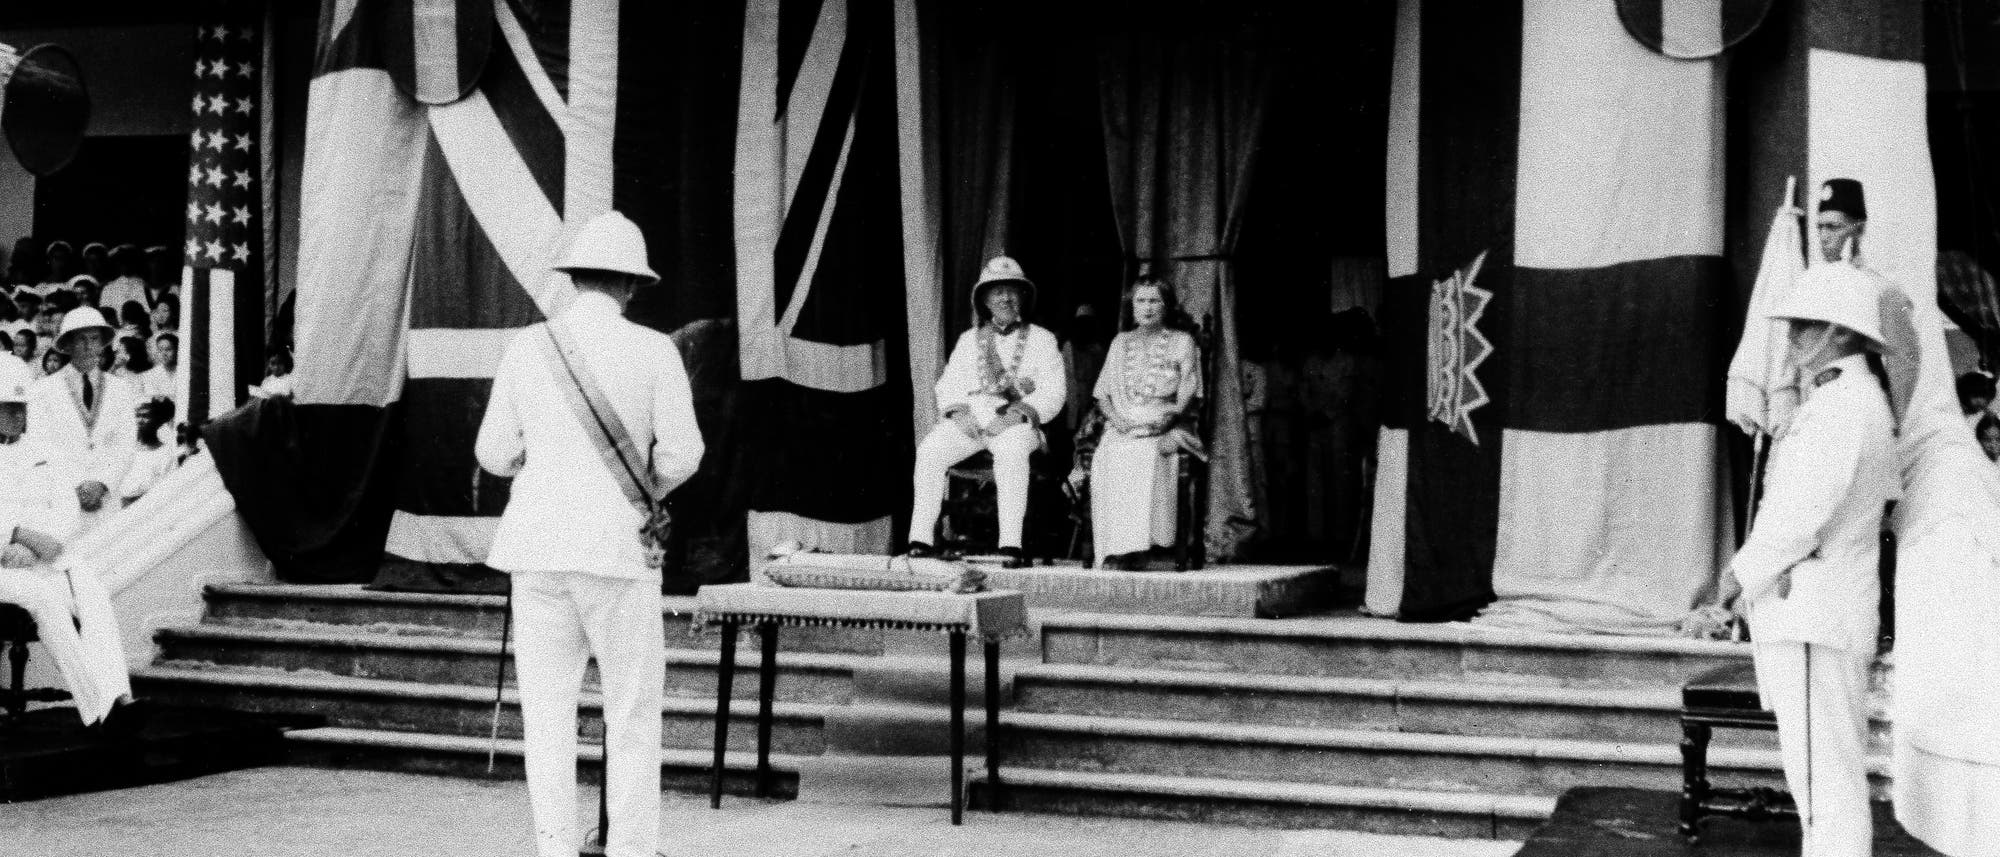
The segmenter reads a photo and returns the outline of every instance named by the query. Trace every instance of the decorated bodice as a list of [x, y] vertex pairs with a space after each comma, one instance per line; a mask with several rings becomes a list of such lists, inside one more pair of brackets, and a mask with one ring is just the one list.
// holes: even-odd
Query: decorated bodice
[[1161, 404], [1182, 402], [1184, 386], [1199, 379], [1191, 337], [1184, 332], [1168, 330], [1157, 334], [1147, 334], [1136, 331], [1121, 332], [1115, 343], [1115, 363], [1106, 369], [1115, 369], [1118, 397], [1131, 404]]

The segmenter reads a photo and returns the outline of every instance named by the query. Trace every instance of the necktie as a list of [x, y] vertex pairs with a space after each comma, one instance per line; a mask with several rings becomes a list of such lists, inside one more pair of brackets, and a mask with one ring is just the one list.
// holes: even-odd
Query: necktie
[[94, 389], [89, 375], [85, 373], [82, 377], [82, 400], [85, 410], [91, 410], [94, 406]]

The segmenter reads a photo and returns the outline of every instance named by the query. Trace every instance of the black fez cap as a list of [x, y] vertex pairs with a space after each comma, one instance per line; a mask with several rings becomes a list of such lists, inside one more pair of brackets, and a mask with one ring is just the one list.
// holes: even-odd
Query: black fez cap
[[1855, 220], [1867, 220], [1867, 213], [1861, 182], [1850, 178], [1833, 178], [1823, 184], [1820, 194], [1819, 211], [1839, 211]]

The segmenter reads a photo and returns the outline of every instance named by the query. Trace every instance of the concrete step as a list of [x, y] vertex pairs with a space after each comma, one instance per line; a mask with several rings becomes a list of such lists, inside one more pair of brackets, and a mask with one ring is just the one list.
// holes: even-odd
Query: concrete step
[[1749, 644], [1664, 638], [1634, 638], [1489, 630], [1463, 623], [1422, 625], [1359, 617], [1309, 618], [1275, 621], [1078, 613], [1041, 616], [1043, 662], [1169, 669], [1200, 672], [1274, 674], [1414, 681], [1484, 682], [1496, 684], [1676, 688], [1698, 674], [1721, 666], [1747, 663]]
[[[405, 635], [371, 632], [353, 625], [209, 625], [162, 628], [156, 635], [164, 660], [273, 669], [412, 682], [490, 687], [495, 678], [500, 645], [498, 638]], [[867, 656], [780, 651], [775, 695], [778, 700], [841, 705], [853, 699], [856, 670], [882, 671], [891, 667]], [[719, 654], [715, 649], [668, 648], [665, 692], [670, 696], [714, 698]], [[734, 696], [755, 699], [760, 653], [738, 649]], [[594, 687], [597, 681], [594, 663], [585, 682]], [[506, 681], [514, 683], [513, 667], [509, 666]]]
[[[524, 779], [524, 743], [516, 738], [498, 741], [492, 767], [488, 767], [489, 742], [485, 738], [338, 727], [292, 731], [286, 735], [288, 764], [392, 771], [474, 779]], [[692, 793], [709, 791], [712, 757], [705, 751], [666, 749], [662, 751], [662, 789]], [[745, 797], [755, 793], [755, 753], [729, 752], [724, 759], [724, 792]], [[772, 754], [772, 797], [790, 799], [797, 793], [799, 763], [807, 757]], [[585, 743], [578, 748], [578, 779], [593, 786], [601, 782], [603, 748]]]
[[[948, 757], [950, 750], [950, 709], [944, 706], [910, 705], [872, 703], [829, 708], [826, 714], [825, 743], [827, 752], [855, 756], [923, 756]], [[965, 743], [968, 753], [983, 752], [985, 731], [984, 709], [969, 704], [965, 716]]]
[[[296, 624], [362, 626], [373, 632], [408, 635], [500, 638], [506, 603], [505, 596], [441, 593], [375, 592], [351, 585], [230, 584], [206, 586], [207, 611], [205, 621], [213, 624], [279, 627]], [[814, 628], [785, 628], [781, 642], [783, 651], [881, 655], [885, 632], [871, 629]], [[696, 630], [692, 624], [695, 600], [684, 595], [664, 598], [663, 617], [669, 647], [717, 649], [721, 635], [710, 630]], [[758, 635], [746, 633], [740, 636], [739, 649], [757, 650]]]
[[[1011, 712], [1003, 713], [1002, 759], [1006, 765], [1059, 770], [1273, 781], [1436, 791], [1480, 792], [1551, 797], [1577, 786], [1625, 786], [1678, 791], [1681, 781], [1679, 748], [1673, 744], [1538, 738], [1445, 735], [1367, 730], [1286, 727]], [[1712, 780], [1722, 785], [1783, 786], [1777, 750], [1717, 747], [1709, 753]], [[1886, 770], [1886, 763], [1878, 758], [1875, 770]]]
[[[442, 685], [309, 673], [217, 668], [186, 664], [158, 664], [133, 672], [135, 691], [169, 704], [203, 704], [249, 711], [318, 714], [331, 726], [485, 738], [492, 727], [494, 688], [465, 685]], [[780, 701], [774, 705], [773, 752], [812, 755], [823, 752], [827, 705]], [[695, 750], [712, 748], [715, 707], [713, 699], [667, 698], [663, 707], [663, 747]], [[749, 750], [755, 748], [755, 697], [732, 701], [728, 747]], [[584, 692], [580, 698], [579, 730], [584, 740], [593, 741], [599, 736], [602, 699], [596, 692]], [[521, 733], [517, 694], [510, 688], [504, 694], [499, 729], [501, 737], [518, 738]]]
[[[1671, 743], [1680, 740], [1678, 692], [1663, 688], [1611, 689], [1307, 676], [1205, 673], [1170, 670], [1059, 664], [1028, 667], [1017, 674], [1015, 711], [1040, 713], [1354, 729], [1479, 736], [1558, 736], [1587, 739]], [[1716, 746], [1776, 747], [1773, 733], [1722, 729], [1715, 735]]]
[[977, 809], [991, 808], [996, 801], [1004, 810], [1072, 815], [1097, 815], [1240, 825], [1264, 828], [1331, 828], [1391, 834], [1522, 840], [1552, 815], [1555, 798], [1480, 793], [1305, 784], [1290, 782], [1003, 767], [998, 791], [979, 769], [971, 786], [971, 804]]

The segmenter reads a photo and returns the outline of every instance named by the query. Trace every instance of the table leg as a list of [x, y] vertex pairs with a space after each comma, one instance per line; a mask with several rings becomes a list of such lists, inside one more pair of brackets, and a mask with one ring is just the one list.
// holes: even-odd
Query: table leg
[[757, 767], [755, 793], [759, 797], [769, 797], [771, 776], [770, 751], [774, 721], [773, 709], [777, 671], [776, 666], [776, 655], [778, 647], [778, 623], [764, 621], [759, 628], [761, 648], [757, 750]]
[[720, 623], [722, 637], [718, 666], [717, 704], [714, 733], [711, 791], [711, 808], [719, 808], [725, 772], [724, 763], [730, 712], [731, 695], [735, 666], [735, 660], [738, 626], [733, 622]]
[[961, 825], [964, 800], [964, 735], [966, 636], [965, 631], [953, 631], [950, 636], [950, 702], [951, 708], [950, 737], [952, 794], [951, 817], [953, 825]]
[[1681, 799], [1679, 833], [1690, 842], [1698, 838], [1698, 823], [1703, 813], [1703, 805], [1709, 797], [1709, 784], [1706, 772], [1706, 759], [1711, 730], [1709, 725], [1684, 718], [1682, 722], [1683, 734], [1681, 745], [1684, 781]]
[[999, 718], [1000, 696], [1000, 643], [996, 640], [989, 640], [984, 644], [986, 729], [985, 742], [987, 777], [987, 804], [990, 812], [999, 812], [1001, 803], [999, 766], [1000, 762], [1000, 729]]

